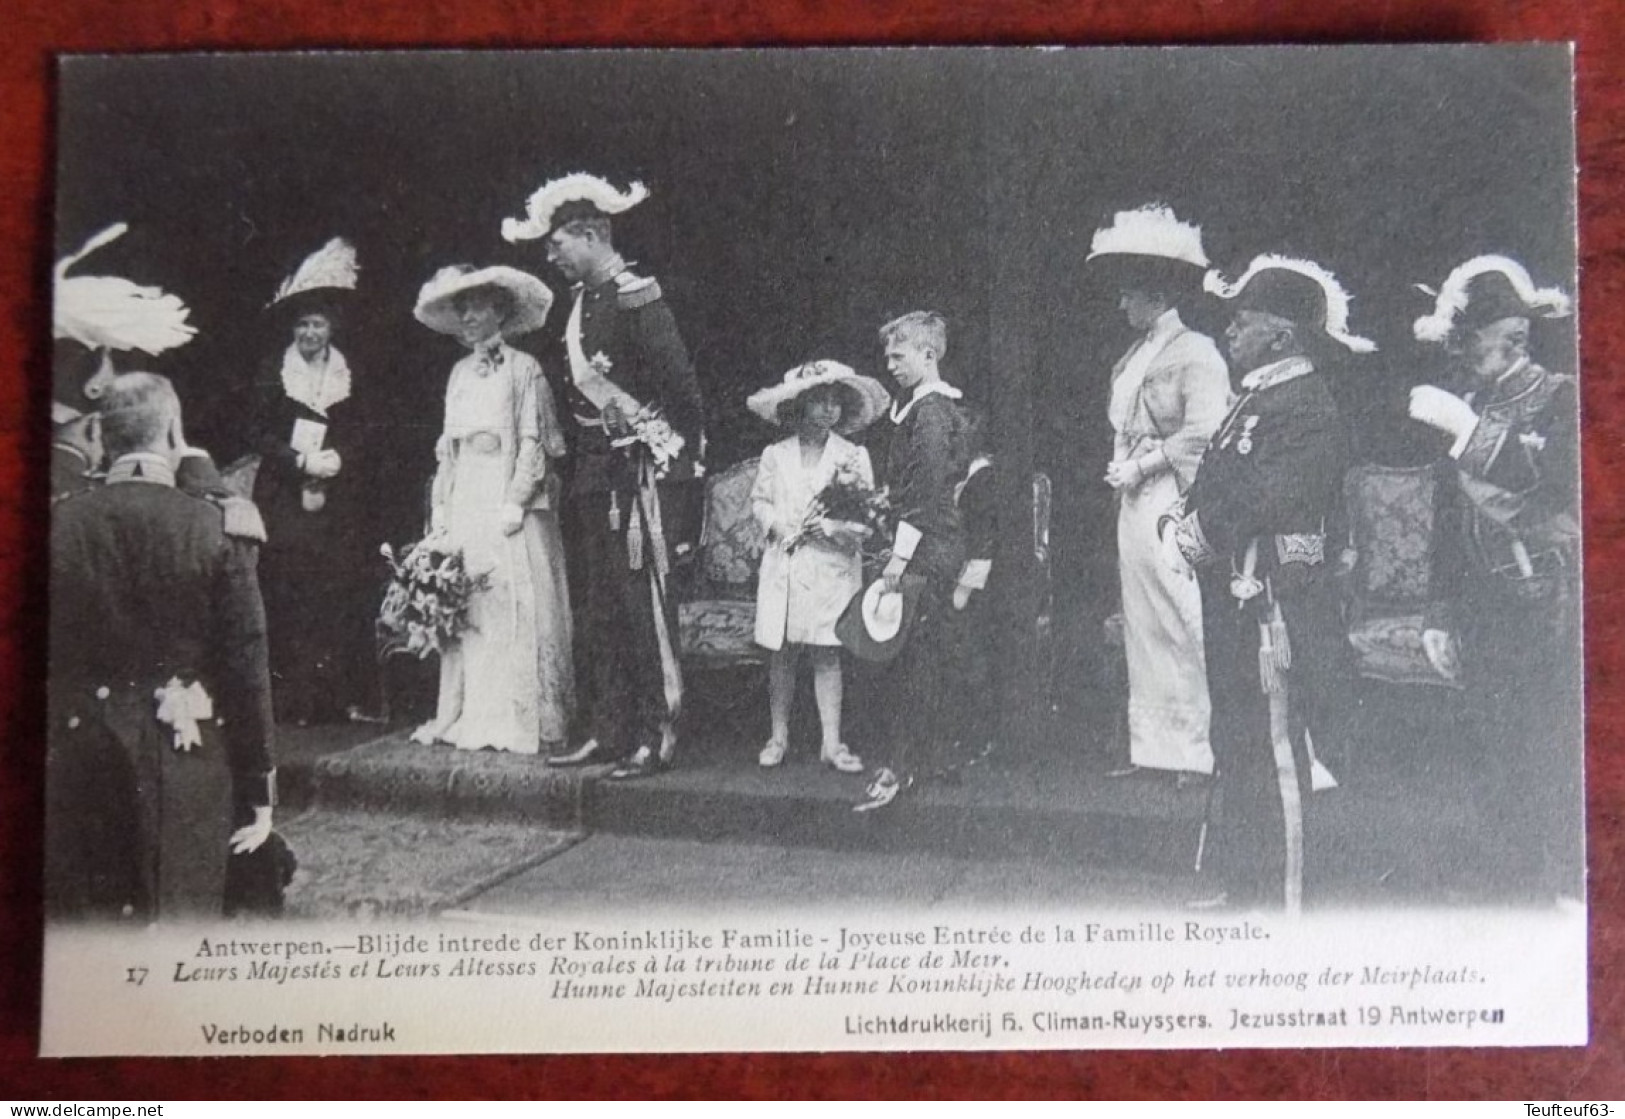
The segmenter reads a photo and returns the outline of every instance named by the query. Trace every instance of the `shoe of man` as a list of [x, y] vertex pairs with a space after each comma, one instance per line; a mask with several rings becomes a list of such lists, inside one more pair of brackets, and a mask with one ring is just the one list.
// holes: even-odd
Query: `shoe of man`
[[885, 807], [895, 800], [910, 782], [900, 779], [894, 772], [887, 768], [881, 768], [867, 789], [865, 801], [853, 807], [853, 811], [860, 813], [872, 811]]
[[631, 758], [614, 768], [608, 775], [609, 780], [623, 781], [643, 779], [663, 772], [671, 767], [671, 763], [663, 754], [659, 747], [646, 743], [634, 753]]

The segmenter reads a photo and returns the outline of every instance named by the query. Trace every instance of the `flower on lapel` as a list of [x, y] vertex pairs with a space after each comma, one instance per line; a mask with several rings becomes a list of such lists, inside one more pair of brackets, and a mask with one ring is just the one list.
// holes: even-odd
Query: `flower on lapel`
[[607, 376], [612, 368], [612, 361], [604, 352], [600, 351], [590, 356], [589, 365], [593, 371], [601, 376]]

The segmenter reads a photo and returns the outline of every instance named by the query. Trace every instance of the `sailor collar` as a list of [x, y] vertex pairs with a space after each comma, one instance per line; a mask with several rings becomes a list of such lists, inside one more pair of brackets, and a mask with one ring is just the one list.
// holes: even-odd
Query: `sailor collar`
[[948, 383], [939, 380], [923, 383], [916, 388], [908, 401], [900, 408], [894, 403], [890, 412], [890, 418], [894, 424], [900, 424], [905, 421], [916, 403], [930, 395], [941, 395], [951, 400], [958, 400], [963, 396], [962, 392]]
[[1249, 392], [1256, 392], [1271, 388], [1314, 372], [1314, 365], [1308, 358], [1300, 355], [1278, 361], [1255, 369], [1244, 376], [1241, 382], [1242, 388]]
[[123, 455], [109, 468], [106, 478], [106, 484], [133, 483], [139, 482], [171, 487], [175, 487], [175, 473], [172, 465], [164, 456], [150, 452], [137, 452]]

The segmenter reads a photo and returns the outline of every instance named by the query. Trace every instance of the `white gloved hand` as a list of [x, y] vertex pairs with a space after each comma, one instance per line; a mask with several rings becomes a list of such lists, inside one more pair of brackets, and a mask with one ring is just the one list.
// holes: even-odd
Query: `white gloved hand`
[[235, 831], [230, 838], [231, 851], [236, 854], [246, 854], [257, 849], [265, 843], [272, 831], [272, 808], [268, 806], [255, 807], [255, 817], [252, 823]]
[[1453, 635], [1445, 631], [1434, 629], [1425, 629], [1422, 634], [1423, 649], [1431, 666], [1446, 680], [1455, 681], [1460, 678], [1461, 670], [1458, 644]]
[[1458, 440], [1464, 439], [1478, 423], [1478, 416], [1467, 402], [1454, 394], [1430, 385], [1419, 385], [1411, 389], [1408, 410], [1412, 418], [1446, 433]]
[[883, 579], [886, 593], [896, 593], [900, 586], [900, 581], [907, 568], [908, 561], [899, 556], [894, 555], [883, 570]]
[[430, 525], [431, 532], [437, 534], [444, 533], [447, 528], [446, 514], [443, 505], [436, 504], [431, 508]]
[[956, 611], [963, 611], [969, 602], [974, 589], [963, 584], [956, 584], [952, 598], [953, 606]]
[[507, 503], [500, 508], [500, 529], [506, 535], [513, 535], [519, 532], [523, 524], [524, 510], [517, 504]]

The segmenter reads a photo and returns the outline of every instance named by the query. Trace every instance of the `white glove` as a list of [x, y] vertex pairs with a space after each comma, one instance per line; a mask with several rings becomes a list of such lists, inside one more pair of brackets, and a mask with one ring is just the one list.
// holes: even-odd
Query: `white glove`
[[326, 479], [336, 476], [340, 471], [342, 463], [337, 451], [326, 449], [304, 457], [303, 470], [313, 478]]
[[1108, 464], [1105, 480], [1113, 489], [1122, 490], [1135, 488], [1143, 479], [1143, 471], [1136, 460], [1115, 460]]
[[445, 509], [442, 505], [436, 504], [431, 508], [430, 525], [431, 532], [437, 534], [444, 533], [447, 528]]
[[524, 511], [519, 505], [509, 503], [503, 505], [500, 510], [500, 529], [506, 535], [513, 535], [519, 532], [523, 523]]
[[953, 606], [956, 611], [963, 611], [969, 603], [973, 588], [962, 584], [956, 584], [952, 598]]
[[255, 807], [255, 817], [252, 823], [235, 831], [230, 838], [231, 851], [236, 854], [246, 854], [257, 849], [265, 843], [272, 831], [272, 808], [268, 806]]
[[1458, 441], [1465, 440], [1477, 424], [1478, 416], [1464, 400], [1454, 394], [1430, 385], [1419, 385], [1411, 389], [1408, 410], [1412, 418], [1446, 433]]

